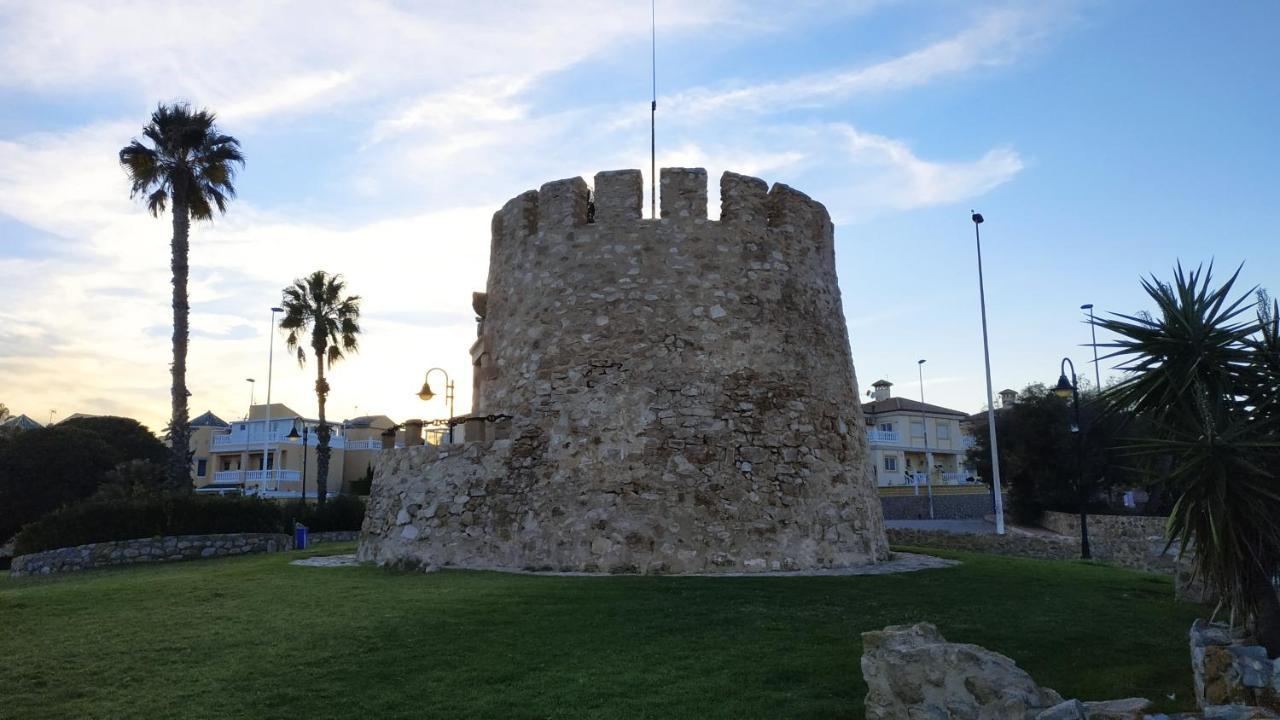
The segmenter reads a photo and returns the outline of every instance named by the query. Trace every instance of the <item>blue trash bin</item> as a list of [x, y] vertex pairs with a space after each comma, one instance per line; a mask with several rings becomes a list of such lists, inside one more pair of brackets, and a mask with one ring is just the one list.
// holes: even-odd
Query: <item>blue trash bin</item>
[[295, 523], [295, 534], [294, 541], [296, 550], [302, 550], [307, 548], [308, 544], [308, 527], [300, 523]]

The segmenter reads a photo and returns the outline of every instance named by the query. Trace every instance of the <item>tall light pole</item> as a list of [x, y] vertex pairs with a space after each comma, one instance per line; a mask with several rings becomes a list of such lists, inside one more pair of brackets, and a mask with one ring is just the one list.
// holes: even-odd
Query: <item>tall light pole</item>
[[933, 457], [928, 445], [927, 420], [926, 408], [924, 408], [925, 400], [922, 370], [925, 359], [921, 359], [917, 361], [920, 387], [922, 425], [923, 429], [926, 460], [926, 484], [928, 497], [930, 520], [935, 519], [935, 514], [932, 493], [932, 481]]
[[430, 401], [435, 395], [429, 384], [429, 377], [432, 372], [441, 372], [445, 377], [445, 399], [447, 403], [448, 411], [448, 415], [450, 423], [448, 427], [448, 440], [449, 444], [453, 444], [453, 428], [452, 419], [454, 415], [454, 383], [450, 380], [448, 372], [438, 367], [434, 367], [427, 371], [424, 378], [424, 383], [418, 394], [419, 398], [424, 401]]
[[261, 496], [266, 487], [267, 481], [267, 462], [269, 450], [271, 415], [271, 401], [275, 321], [274, 320], [276, 313], [284, 311], [279, 307], [272, 307], [269, 329], [269, 357], [268, 382], [263, 445], [264, 449], [261, 466], [262, 476], [259, 486], [259, 495]]
[[[1075, 420], [1070, 429], [1076, 438], [1077, 450], [1077, 500], [1080, 504], [1079, 509], [1081, 536], [1081, 559], [1092, 559], [1087, 526], [1087, 494], [1085, 490], [1084, 473], [1083, 439], [1077, 378], [1074, 365], [1069, 358], [1063, 358], [1060, 368], [1060, 378], [1053, 391], [1060, 399], [1073, 398]], [[1067, 370], [1069, 366], [1071, 374], [1068, 381]]]
[[251, 392], [250, 402], [245, 417], [246, 422], [248, 421], [251, 410], [255, 400], [255, 378], [246, 378], [246, 382], [250, 384]]
[[1100, 373], [1096, 337], [1096, 327], [1094, 323], [1093, 304], [1089, 303], [1080, 306], [1082, 310], [1088, 311], [1092, 337], [1092, 345], [1094, 358], [1095, 376], [1096, 383], [1095, 392], [1100, 393], [1102, 389], [1100, 378]]
[[974, 224], [977, 253], [982, 324], [987, 396], [989, 433], [992, 461], [993, 498], [996, 531], [1000, 535], [1005, 534], [1001, 488], [997, 437], [990, 363], [989, 345], [981, 248], [979, 226], [985, 221], [982, 215], [971, 210], [971, 218]]

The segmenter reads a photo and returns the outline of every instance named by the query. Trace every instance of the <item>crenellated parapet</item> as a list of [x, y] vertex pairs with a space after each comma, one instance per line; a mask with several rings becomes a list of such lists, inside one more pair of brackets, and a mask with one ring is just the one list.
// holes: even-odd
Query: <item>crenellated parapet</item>
[[[626, 223], [655, 222], [642, 217], [643, 177], [640, 170], [599, 171], [594, 177], [594, 193], [581, 177], [553, 181], [514, 197], [493, 215], [492, 231], [494, 243], [518, 240], [543, 231], [600, 224], [616, 227]], [[804, 194], [778, 182], [772, 189], [761, 179], [726, 171], [720, 180], [721, 210], [719, 221], [738, 225], [781, 226], [792, 224], [820, 226], [831, 222], [825, 207]], [[662, 168], [660, 172], [660, 213], [662, 221], [673, 222], [687, 221], [708, 222], [708, 197], [707, 174], [703, 168]], [[589, 218], [588, 202], [595, 204], [594, 218]]]
[[824, 206], [790, 187], [731, 172], [720, 177], [720, 219], [707, 218], [707, 173], [699, 168], [663, 168], [660, 175], [660, 218], [643, 218], [643, 175], [637, 170], [604, 171], [594, 176], [594, 192], [581, 177], [554, 181], [510, 199], [493, 217], [490, 267], [475, 347], [474, 413], [511, 416], [502, 433], [454, 450], [382, 453], [360, 553], [368, 560], [436, 565], [626, 572], [729, 572], [808, 569], [876, 562], [888, 555], [835, 270], [832, 222]]

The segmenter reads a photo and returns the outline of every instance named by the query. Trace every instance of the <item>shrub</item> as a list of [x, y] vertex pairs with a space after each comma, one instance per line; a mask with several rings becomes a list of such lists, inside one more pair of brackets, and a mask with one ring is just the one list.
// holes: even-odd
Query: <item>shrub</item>
[[349, 495], [341, 495], [327, 501], [323, 507], [311, 504], [293, 503], [286, 507], [284, 514], [287, 520], [288, 527], [292, 528], [292, 522], [299, 522], [308, 527], [310, 532], [357, 531], [361, 528], [365, 512], [365, 502], [363, 498]]
[[218, 497], [191, 495], [93, 499], [57, 510], [23, 527], [16, 537], [15, 555], [92, 543], [160, 536], [237, 533], [288, 532], [280, 505], [252, 498]]
[[1034, 476], [1024, 470], [1012, 478], [1009, 489], [1010, 513], [1015, 523], [1024, 526], [1034, 526], [1038, 525], [1043, 515], [1045, 508], [1042, 502], [1034, 480]]

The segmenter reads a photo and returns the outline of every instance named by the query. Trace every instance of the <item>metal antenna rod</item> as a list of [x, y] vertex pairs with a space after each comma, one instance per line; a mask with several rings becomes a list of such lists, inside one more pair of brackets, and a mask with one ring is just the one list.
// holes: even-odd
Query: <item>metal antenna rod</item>
[[656, 0], [651, 0], [651, 72], [652, 88], [651, 111], [651, 219], [656, 219], [656, 124]]

